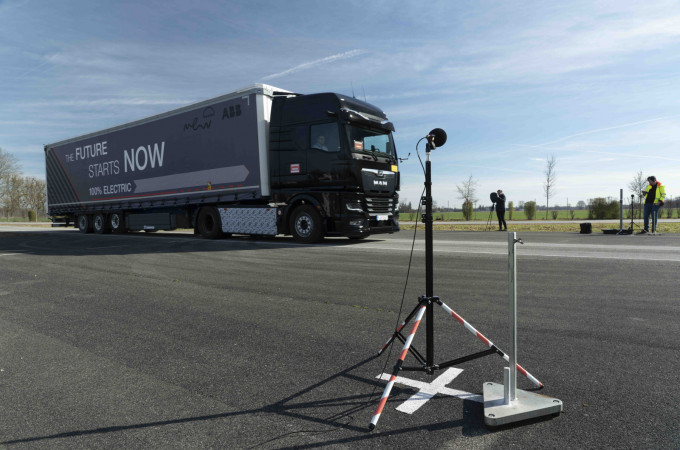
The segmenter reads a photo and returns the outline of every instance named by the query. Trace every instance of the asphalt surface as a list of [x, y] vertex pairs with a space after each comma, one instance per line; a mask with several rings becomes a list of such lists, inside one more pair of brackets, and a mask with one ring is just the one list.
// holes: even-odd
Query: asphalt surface
[[[505, 362], [496, 354], [455, 366], [461, 372], [445, 385], [462, 395], [437, 394], [410, 414], [403, 412], [418, 391], [413, 382], [431, 383], [444, 373], [400, 372], [412, 385], [396, 383], [375, 431], [367, 429], [386, 382], [378, 378], [395, 367], [401, 344], [379, 357], [375, 354], [396, 327], [403, 294], [402, 320], [425, 291], [423, 236], [419, 231], [409, 274], [413, 231], [361, 240], [329, 239], [318, 245], [300, 245], [287, 238], [204, 240], [185, 233], [83, 235], [71, 230], [4, 226], [0, 228], [0, 447], [9, 448], [336, 448], [680, 448], [680, 305], [679, 299], [680, 235], [624, 236], [566, 233], [520, 233], [525, 245], [518, 245], [519, 362], [546, 386], [540, 393], [564, 401], [563, 414], [491, 430], [484, 426], [482, 404], [476, 401], [485, 381], [501, 383]], [[510, 350], [506, 232], [435, 232], [435, 295], [506, 352]], [[435, 362], [443, 362], [487, 349], [484, 344], [438, 307], [433, 320]], [[425, 353], [425, 324], [421, 324], [413, 344]], [[532, 383], [518, 375], [519, 388], [536, 393]]]

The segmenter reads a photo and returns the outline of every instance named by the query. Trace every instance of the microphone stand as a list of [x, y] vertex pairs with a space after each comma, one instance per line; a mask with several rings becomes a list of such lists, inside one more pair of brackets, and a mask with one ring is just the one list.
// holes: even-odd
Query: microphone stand
[[[418, 303], [415, 307], [378, 352], [379, 356], [396, 339], [400, 340], [404, 346], [369, 425], [370, 431], [375, 428], [385, 406], [399, 371], [421, 371], [431, 375], [437, 370], [441, 370], [447, 368], [493, 354], [497, 354], [510, 363], [509, 356], [505, 353], [443, 302], [433, 294], [433, 232], [431, 167], [430, 152], [436, 148], [435, 142], [437, 138], [431, 133], [427, 138], [425, 173], [425, 195], [421, 200], [425, 205], [425, 213], [422, 218], [425, 225], [426, 294], [418, 298]], [[436, 364], [434, 362], [434, 321], [433, 312], [435, 304], [439, 305], [447, 314], [456, 320], [486, 345], [488, 349], [449, 361]], [[424, 314], [426, 322], [426, 353], [424, 358], [411, 344]], [[514, 363], [519, 371], [540, 389], [544, 385], [518, 364]], [[412, 367], [402, 367], [409, 350], [420, 365]], [[401, 331], [415, 317], [414, 323], [408, 337], [404, 337]], [[446, 139], [444, 133], [444, 140], [438, 145], [442, 146]]]
[[488, 218], [486, 227], [486, 231], [491, 231], [492, 227], [491, 222], [492, 216], [496, 206], [495, 203], [492, 203], [492, 205], [490, 209], [489, 217]]
[[631, 221], [629, 229], [625, 230], [622, 230], [617, 234], [622, 235], [629, 235], [634, 233], [634, 227], [636, 226], [640, 229], [642, 230], [642, 227], [634, 223], [634, 211], [635, 213], [634, 206], [634, 195], [635, 194], [631, 195], [631, 204], [630, 209]]

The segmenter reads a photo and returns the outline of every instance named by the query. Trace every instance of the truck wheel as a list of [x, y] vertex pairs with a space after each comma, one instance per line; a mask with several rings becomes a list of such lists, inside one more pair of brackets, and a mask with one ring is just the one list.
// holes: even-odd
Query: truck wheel
[[78, 228], [81, 233], [91, 233], [92, 231], [92, 226], [90, 218], [88, 215], [79, 215], [77, 218], [77, 224]]
[[307, 205], [303, 205], [294, 210], [291, 221], [290, 227], [295, 240], [302, 243], [313, 243], [321, 241], [324, 235], [323, 230], [323, 226], [320, 214], [312, 207]]
[[212, 207], [203, 207], [200, 211], [197, 222], [198, 233], [205, 238], [210, 239], [217, 239], [222, 237], [221, 219], [220, 215], [216, 209]]
[[112, 232], [116, 234], [122, 234], [126, 232], [124, 217], [123, 213], [115, 212], [117, 213], [112, 213], [109, 217], [109, 225]]
[[109, 233], [110, 231], [106, 217], [104, 214], [96, 214], [93, 219], [92, 224], [94, 232], [98, 234], [102, 234]]

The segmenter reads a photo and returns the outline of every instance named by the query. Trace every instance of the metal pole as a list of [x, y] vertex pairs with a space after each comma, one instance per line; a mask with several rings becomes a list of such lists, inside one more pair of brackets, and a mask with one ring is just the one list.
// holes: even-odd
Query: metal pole
[[516, 274], [516, 251], [515, 253], [516, 235], [515, 231], [508, 233], [508, 258], [510, 313], [512, 348], [511, 352], [509, 356], [510, 360], [510, 378], [509, 382], [510, 386], [510, 402], [516, 401], [517, 369], [517, 301]]
[[426, 165], [426, 179], [425, 183], [426, 189], [426, 219], [425, 223], [426, 257], [426, 296], [428, 300], [426, 311], [426, 364], [428, 369], [428, 373], [432, 374], [432, 368], [434, 364], [434, 354], [433, 343], [434, 339], [433, 322], [433, 310], [434, 306], [431, 300], [434, 296], [433, 291], [433, 238], [432, 197], [431, 186], [432, 188], [431, 175], [430, 146], [428, 142]]
[[618, 231], [622, 231], [623, 229], [623, 189], [620, 189], [620, 230]]

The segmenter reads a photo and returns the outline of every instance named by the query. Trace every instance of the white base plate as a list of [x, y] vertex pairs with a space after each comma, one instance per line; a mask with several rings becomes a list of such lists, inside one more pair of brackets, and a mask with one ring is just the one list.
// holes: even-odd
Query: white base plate
[[516, 400], [508, 405], [504, 405], [504, 385], [490, 382], [483, 384], [484, 412], [484, 420], [486, 425], [493, 427], [544, 416], [558, 414], [563, 410], [563, 404], [561, 400], [522, 390], [516, 388]]

